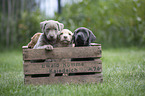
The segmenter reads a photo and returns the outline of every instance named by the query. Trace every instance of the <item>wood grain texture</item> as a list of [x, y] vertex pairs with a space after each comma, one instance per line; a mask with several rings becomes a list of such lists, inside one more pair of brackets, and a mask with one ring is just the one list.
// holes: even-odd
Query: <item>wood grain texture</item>
[[[101, 44], [96, 43], [92, 43], [89, 45], [94, 46], [101, 46]], [[22, 49], [28, 49], [28, 46], [22, 46]], [[75, 46], [75, 44], [72, 45]]]
[[24, 63], [24, 74], [42, 74], [57, 73], [72, 73], [87, 72], [102, 72], [102, 61], [99, 59], [98, 59], [94, 61], [74, 61], [58, 62], [50, 62], [34, 63]]
[[[101, 73], [102, 71], [102, 61], [100, 60], [102, 52], [101, 48], [101, 44], [92, 43], [90, 47], [65, 47], [55, 48], [51, 51], [48, 51], [44, 49], [30, 49], [26, 46], [23, 46], [23, 58], [24, 62], [23, 64], [24, 72], [24, 76], [25, 84], [32, 84], [36, 85], [48, 84], [58, 84], [63, 83], [61, 84], [68, 83], [99, 83], [103, 81], [103, 77]], [[71, 61], [71, 58], [96, 58], [91, 61]], [[37, 62], [34, 61], [36, 60]]]
[[91, 58], [89, 57], [94, 58], [101, 57], [101, 46], [92, 46], [90, 47], [75, 47], [55, 48], [51, 51], [47, 51], [44, 49], [23, 49], [23, 60], [33, 60], [48, 59], [46, 58], [51, 59], [61, 59], [66, 58], [64, 59], [73, 58]]
[[78, 76], [62, 76], [58, 77], [60, 76], [56, 77], [42, 77], [36, 78], [26, 77], [25, 80], [25, 84], [31, 84], [38, 85], [42, 84], [40, 85], [45, 84], [59, 84], [72, 83], [76, 83], [74, 84], [79, 83], [101, 83], [103, 80], [102, 74], [100, 73], [98, 74], [90, 75], [86, 75], [82, 76], [84, 75]]

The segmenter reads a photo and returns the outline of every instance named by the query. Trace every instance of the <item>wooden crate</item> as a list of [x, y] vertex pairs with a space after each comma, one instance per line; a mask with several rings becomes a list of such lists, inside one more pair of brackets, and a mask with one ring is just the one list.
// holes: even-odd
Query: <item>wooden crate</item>
[[[103, 81], [103, 78], [101, 73], [102, 71], [102, 61], [100, 60], [101, 56], [101, 45], [92, 43], [92, 46], [90, 47], [70, 47], [56, 48], [55, 47], [53, 51], [47, 51], [44, 49], [28, 49], [28, 47], [27, 46], [23, 46], [23, 56], [24, 64], [23, 62], [24, 74], [24, 80], [25, 84], [43, 84], [70, 83], [98, 83]], [[71, 58], [94, 58], [94, 60], [88, 61], [71, 61]]]

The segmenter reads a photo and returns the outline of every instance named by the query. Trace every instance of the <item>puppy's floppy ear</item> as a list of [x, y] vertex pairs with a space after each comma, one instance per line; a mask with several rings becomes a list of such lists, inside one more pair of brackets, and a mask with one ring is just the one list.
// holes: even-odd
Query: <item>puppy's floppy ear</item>
[[44, 22], [40, 22], [40, 27], [42, 30], [43, 33], [45, 28], [45, 27], [48, 22], [49, 21], [42, 21]]
[[62, 30], [63, 30], [64, 26], [62, 23], [59, 23], [59, 29]]
[[71, 43], [75, 43], [75, 41], [74, 38], [75, 40], [74, 34], [73, 32], [72, 37]]
[[96, 40], [96, 37], [91, 30], [88, 29], [89, 35], [89, 39], [88, 43], [90, 44], [92, 42]]
[[43, 26], [43, 22], [40, 22], [40, 27], [42, 30]]
[[75, 39], [76, 33], [79, 29], [76, 29], [73, 34], [72, 39], [73, 43], [75, 43]]
[[45, 23], [49, 21], [42, 21], [44, 22], [40, 22], [40, 28], [42, 29]]
[[60, 39], [60, 36], [61, 32], [60, 30], [57, 34], [57, 38]]
[[64, 27], [65, 26], [61, 23], [57, 22], [59, 31], [62, 31]]
[[72, 42], [75, 43], [75, 38], [74, 33], [72, 37]]

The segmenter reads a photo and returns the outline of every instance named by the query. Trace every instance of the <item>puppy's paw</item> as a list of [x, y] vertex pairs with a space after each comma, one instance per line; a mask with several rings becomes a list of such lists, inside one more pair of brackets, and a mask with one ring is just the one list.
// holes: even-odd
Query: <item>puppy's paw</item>
[[51, 45], [45, 45], [45, 49], [50, 51], [53, 50], [53, 46]]

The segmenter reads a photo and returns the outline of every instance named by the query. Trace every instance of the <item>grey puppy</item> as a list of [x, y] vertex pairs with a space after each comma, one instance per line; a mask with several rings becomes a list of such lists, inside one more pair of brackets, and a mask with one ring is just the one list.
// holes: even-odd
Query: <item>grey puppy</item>
[[96, 40], [96, 36], [94, 35], [92, 31], [84, 27], [79, 27], [81, 28], [76, 29], [73, 36], [73, 40], [75, 44], [75, 47], [86, 46], [90, 46], [90, 43]]
[[41, 27], [43, 33], [41, 34], [36, 44], [33, 49], [41, 49], [52, 50], [54, 46], [55, 47], [56, 47], [59, 41], [57, 37], [58, 37], [58, 35], [60, 32], [64, 27], [64, 25], [63, 24], [58, 22], [59, 21], [50, 20], [48, 21], [44, 21], [40, 23], [40, 27]]
[[[81, 28], [76, 29], [74, 33], [73, 38], [75, 45], [75, 47], [81, 47], [86, 46], [90, 46], [90, 43], [96, 40], [96, 36], [94, 35], [92, 31], [84, 27], [79, 27]], [[94, 58], [72, 58], [71, 61], [89, 61], [94, 60]]]

